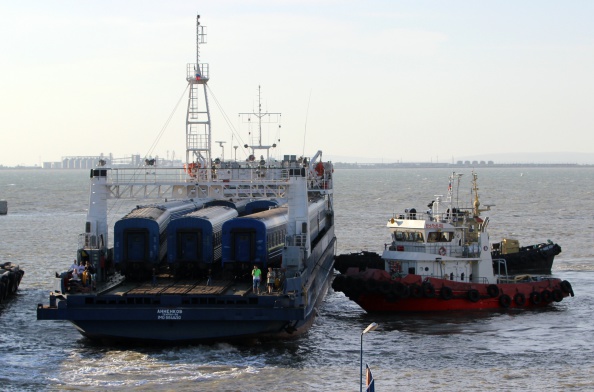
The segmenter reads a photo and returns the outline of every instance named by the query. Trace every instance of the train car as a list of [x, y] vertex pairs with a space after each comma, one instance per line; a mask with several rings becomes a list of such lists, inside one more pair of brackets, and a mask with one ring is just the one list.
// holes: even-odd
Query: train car
[[238, 200], [234, 201], [230, 199], [230, 200], [217, 199], [210, 201], [205, 204], [206, 207], [219, 206], [224, 206], [235, 209], [238, 213], [239, 216], [247, 215], [246, 207], [249, 203], [249, 200], [245, 199]]
[[222, 227], [225, 222], [238, 216], [238, 212], [233, 208], [225, 206], [212, 206], [190, 213], [171, 221], [167, 229], [167, 260], [169, 264], [177, 274], [195, 274], [199, 270], [211, 265], [221, 259]]
[[332, 224], [329, 218], [327, 213], [329, 209], [327, 205], [327, 201], [323, 199], [310, 202], [308, 209], [310, 242], [311, 241], [314, 245], [317, 240], [319, 236], [325, 232], [327, 225]]
[[278, 207], [279, 203], [276, 199], [263, 199], [261, 200], [254, 200], [248, 202], [245, 208], [245, 215], [250, 215], [255, 213], [264, 211], [268, 210], [272, 208]]
[[288, 217], [288, 210], [285, 206], [271, 209], [224, 222], [222, 230], [223, 239], [222, 256], [223, 269], [247, 268], [251, 270], [249, 264], [256, 263], [263, 266], [279, 264], [285, 240]]
[[115, 264], [125, 275], [135, 279], [146, 279], [159, 264], [164, 261], [167, 250], [167, 227], [171, 220], [204, 207], [204, 201], [186, 200], [182, 201], [173, 201], [150, 205], [139, 206], [114, 224], [114, 240], [113, 255]]
[[[230, 220], [223, 225], [223, 237], [222, 260], [224, 269], [241, 268], [251, 270], [250, 264], [257, 264], [265, 268], [271, 265], [276, 268], [280, 266], [281, 253], [285, 244], [287, 215], [287, 210], [283, 207], [279, 207]], [[327, 215], [328, 207], [324, 198], [310, 202], [308, 209], [310, 240], [315, 243], [320, 234], [324, 233], [330, 221]]]

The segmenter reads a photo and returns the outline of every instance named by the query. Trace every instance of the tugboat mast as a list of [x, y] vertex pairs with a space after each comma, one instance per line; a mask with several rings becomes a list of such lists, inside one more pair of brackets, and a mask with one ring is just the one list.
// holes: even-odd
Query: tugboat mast
[[[194, 162], [204, 168], [210, 167], [211, 161], [211, 124], [207, 91], [207, 85], [209, 78], [209, 63], [200, 63], [200, 44], [206, 44], [206, 28], [200, 24], [200, 15], [197, 15], [196, 30], [196, 64], [187, 64], [187, 75], [186, 79], [189, 84], [189, 93], [186, 122], [186, 165]], [[210, 180], [211, 173], [207, 170], [208, 179]]]

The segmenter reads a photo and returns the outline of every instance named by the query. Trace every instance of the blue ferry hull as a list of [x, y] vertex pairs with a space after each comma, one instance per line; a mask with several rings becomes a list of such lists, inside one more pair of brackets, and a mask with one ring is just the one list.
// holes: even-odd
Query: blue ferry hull
[[326, 234], [327, 240], [319, 242], [329, 244], [323, 249], [314, 249], [308, 265], [312, 266], [306, 288], [299, 299], [287, 294], [265, 295], [146, 295], [126, 296], [118, 294], [106, 295], [97, 294], [81, 295], [69, 295], [54, 306], [38, 305], [37, 316], [39, 320], [66, 320], [71, 322], [81, 334], [93, 340], [119, 342], [173, 343], [222, 340], [229, 341], [253, 338], [291, 338], [308, 330], [315, 318], [316, 308], [324, 298], [332, 277], [335, 241], [333, 229]]

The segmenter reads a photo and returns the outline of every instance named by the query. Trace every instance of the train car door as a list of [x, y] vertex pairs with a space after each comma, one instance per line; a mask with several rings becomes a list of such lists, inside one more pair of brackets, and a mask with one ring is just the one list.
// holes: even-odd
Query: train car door
[[127, 230], [124, 236], [125, 240], [124, 247], [125, 253], [124, 257], [126, 261], [133, 262], [139, 262], [144, 261], [148, 259], [148, 231], [144, 230]]
[[254, 231], [238, 231], [233, 233], [232, 256], [233, 260], [237, 262], [251, 262], [254, 256], [255, 248], [255, 235]]
[[182, 261], [186, 262], [191, 261], [201, 261], [202, 255], [200, 244], [202, 243], [202, 230], [181, 230], [177, 232], [177, 249], [178, 261]]

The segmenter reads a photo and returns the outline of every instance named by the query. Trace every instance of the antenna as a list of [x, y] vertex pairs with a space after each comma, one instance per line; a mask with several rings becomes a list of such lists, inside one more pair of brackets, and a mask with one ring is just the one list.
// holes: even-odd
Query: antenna
[[258, 86], [258, 111], [250, 113], [238, 113], [243, 120], [243, 121], [251, 124], [251, 120], [252, 116], [256, 117], [258, 121], [258, 130], [257, 135], [251, 134], [251, 145], [245, 144], [244, 148], [250, 148], [255, 158], [255, 150], [266, 150], [267, 162], [269, 159], [269, 150], [276, 147], [276, 143], [269, 145], [262, 145], [262, 123], [279, 123], [280, 121], [281, 113], [274, 113], [262, 112], [261, 93], [261, 86]]
[[227, 142], [223, 141], [215, 141], [216, 144], [217, 142], [220, 146], [222, 150], [221, 159], [221, 161], [224, 161], [224, 148], [223, 144]]

